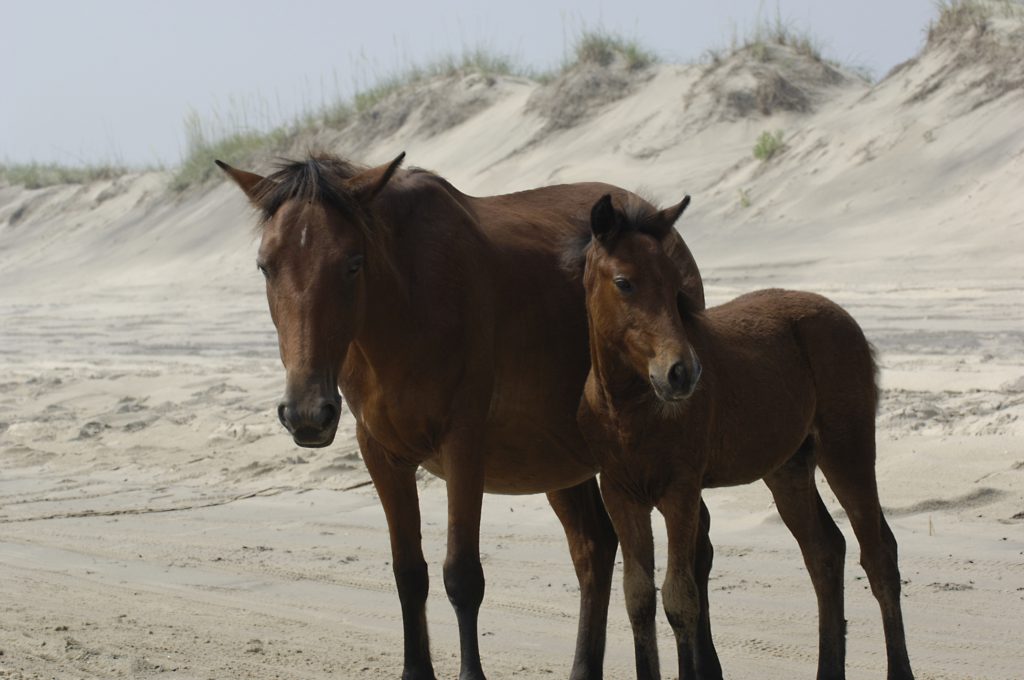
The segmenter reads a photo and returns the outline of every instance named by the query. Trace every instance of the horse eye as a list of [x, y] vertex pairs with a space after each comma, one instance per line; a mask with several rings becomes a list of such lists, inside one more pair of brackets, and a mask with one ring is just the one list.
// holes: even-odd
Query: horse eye
[[267, 268], [263, 263], [257, 261], [257, 269], [264, 277], [268, 277], [269, 275]]
[[359, 272], [364, 262], [364, 256], [360, 254], [361, 255], [355, 255], [349, 258], [347, 272], [349, 276], [353, 276]]
[[626, 293], [632, 292], [634, 288], [632, 283], [626, 278], [621, 276], [618, 276], [613, 279], [614, 284], [621, 292]]

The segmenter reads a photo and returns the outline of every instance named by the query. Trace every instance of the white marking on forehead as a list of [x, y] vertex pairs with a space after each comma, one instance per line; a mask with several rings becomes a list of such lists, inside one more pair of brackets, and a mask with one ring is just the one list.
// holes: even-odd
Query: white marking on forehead
[[307, 238], [308, 226], [309, 225], [305, 225], [301, 233], [300, 242], [300, 247], [305, 247]]

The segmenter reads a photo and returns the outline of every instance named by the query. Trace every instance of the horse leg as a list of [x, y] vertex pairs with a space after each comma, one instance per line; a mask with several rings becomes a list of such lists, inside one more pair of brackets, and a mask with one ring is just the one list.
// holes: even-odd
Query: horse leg
[[874, 409], [857, 418], [845, 418], [830, 425], [824, 417], [818, 427], [820, 444], [818, 463], [834, 493], [847, 514], [861, 549], [861, 564], [866, 573], [873, 593], [880, 606], [885, 638], [889, 680], [905, 680], [913, 677], [907, 650], [900, 601], [901, 584], [896, 541], [883, 515], [878, 497], [875, 464]]
[[601, 498], [596, 479], [592, 479], [577, 486], [546, 494], [565, 531], [580, 587], [580, 610], [576, 649], [569, 680], [600, 680], [603, 676], [603, 660], [605, 648], [607, 619], [612, 576], [618, 540]]
[[479, 537], [484, 480], [483, 462], [475, 438], [464, 434], [450, 437], [442, 446], [448, 494], [448, 533], [447, 552], [443, 570], [445, 588], [457, 618], [460, 640], [460, 680], [484, 680], [478, 645], [478, 612], [484, 596], [485, 582], [480, 560]]
[[699, 482], [674, 488], [660, 500], [657, 506], [664, 516], [668, 537], [668, 555], [665, 580], [662, 587], [663, 607], [676, 638], [679, 673], [679, 680], [689, 680], [697, 678], [698, 632], [700, 618], [701, 599], [695, 574], [696, 554], [701, 527], [701, 501]]
[[817, 597], [819, 624], [819, 654], [817, 680], [842, 680], [845, 676], [845, 626], [843, 592], [843, 577], [845, 554], [845, 539], [822, 502], [814, 482], [814, 464], [809, 440], [789, 461], [764, 479], [772, 494], [780, 515], [798, 543]]
[[710, 514], [702, 499], [700, 506], [700, 526], [694, 571], [700, 598], [700, 615], [698, 620], [696, 665], [698, 677], [704, 680], [719, 680], [723, 677], [721, 665], [713, 642], [710, 623], [708, 586], [713, 557], [713, 547], [709, 539], [710, 523]]
[[362, 427], [357, 427], [357, 437], [363, 458], [378, 494], [386, 516], [391, 542], [393, 568], [402, 610], [404, 634], [404, 655], [403, 680], [436, 680], [430, 657], [426, 612], [426, 602], [429, 584], [427, 568], [422, 551], [420, 528], [420, 516], [414, 466], [396, 466], [380, 444], [370, 437]]
[[654, 580], [654, 550], [650, 516], [651, 508], [639, 504], [606, 476], [602, 474], [601, 489], [606, 507], [622, 547], [624, 570], [623, 586], [626, 604], [634, 639], [637, 680], [660, 680], [660, 674], [655, 622], [657, 602]]

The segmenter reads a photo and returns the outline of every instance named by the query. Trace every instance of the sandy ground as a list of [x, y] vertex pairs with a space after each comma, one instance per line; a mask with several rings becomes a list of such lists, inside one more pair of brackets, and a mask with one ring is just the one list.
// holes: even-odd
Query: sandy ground
[[[145, 677], [220, 678], [398, 677], [401, 664], [401, 629], [384, 520], [353, 443], [347, 417], [337, 444], [323, 451], [297, 450], [279, 429], [271, 408], [282, 380], [260, 295], [241, 297], [246, 306], [221, 319], [176, 308], [148, 317], [136, 311], [134, 295], [103, 302], [108, 321], [98, 325], [90, 311], [45, 304], [6, 309], [5, 347], [33, 348], [7, 353], [0, 393], [3, 423], [3, 475], [0, 479], [0, 669], [11, 678]], [[920, 678], [1020, 678], [1021, 622], [1024, 618], [1024, 449], [1019, 432], [1024, 393], [1005, 376], [1022, 375], [1019, 334], [972, 334], [935, 323], [911, 290], [902, 295], [864, 295], [853, 307], [882, 351], [886, 389], [880, 420], [879, 473], [882, 497], [900, 544], [909, 644]], [[798, 550], [779, 520], [762, 485], [709, 492], [716, 557], [711, 596], [717, 644], [730, 677], [787, 678], [812, 674], [817, 651], [814, 599]], [[577, 589], [559, 526], [542, 497], [488, 497], [485, 504], [482, 545], [489, 588], [481, 616], [482, 652], [493, 677], [565, 677], [574, 641]], [[444, 544], [444, 485], [426, 476], [422, 484], [425, 545], [434, 585], [428, 610], [438, 671], [442, 678], [457, 675], [457, 630], [440, 583]], [[848, 539], [847, 592], [850, 678], [878, 677], [885, 667], [879, 617], [857, 562], [856, 545], [840, 510], [824, 492]], [[617, 580], [613, 600], [607, 667], [611, 678], [631, 677], [633, 653]], [[253, 339], [227, 350], [224, 328], [244, 319]], [[910, 317], [900, 332], [871, 331], [882, 315]], [[80, 353], [58, 350], [68, 336], [89, 338]], [[944, 308], [967, 291], [952, 290], [929, 305]], [[671, 631], [662, 623], [663, 657], [671, 660]], [[711, 299], [729, 298], [731, 291], [715, 285]]]
[[[354, 445], [352, 417], [345, 414], [336, 444], [325, 450], [298, 450], [277, 423], [273, 411], [283, 378], [258, 276], [245, 206], [230, 186], [168, 199], [156, 174], [81, 187], [0, 192], [0, 678], [396, 678], [401, 670], [401, 626], [383, 515]], [[528, 106], [538, 86], [513, 80], [498, 82], [483, 109], [448, 132], [422, 131], [415, 111], [406, 123], [361, 148], [365, 161], [384, 161], [404, 147], [413, 163], [437, 169], [469, 192], [488, 193], [565, 180], [604, 179], [647, 190], [665, 202], [688, 190], [696, 199], [681, 227], [705, 273], [711, 304], [761, 286], [790, 286], [820, 291], [850, 308], [880, 352], [884, 393], [880, 411], [878, 475], [883, 503], [899, 543], [909, 649], [919, 678], [1024, 678], [1024, 286], [1019, 267], [1024, 247], [1024, 136], [1020, 90], [973, 107], [975, 72], [938, 47], [875, 87], [843, 80], [808, 113], [740, 117], [721, 112], [720, 92], [750, 76], [742, 62], [718, 70], [661, 66], [626, 97], [601, 107], [570, 129], [554, 132]], [[716, 640], [728, 677], [812, 677], [817, 645], [814, 596], [799, 554], [761, 485], [708, 492], [716, 554], [710, 599]], [[566, 677], [572, 657], [578, 592], [560, 527], [542, 497], [486, 497], [481, 550], [489, 584], [481, 616], [481, 650], [490, 677]], [[457, 633], [441, 584], [445, 507], [444, 485], [426, 475], [421, 481], [424, 543], [433, 584], [428, 611], [438, 677], [457, 675]], [[880, 617], [860, 569], [855, 540], [826, 486], [821, 488], [848, 540], [846, 580], [850, 678], [877, 678], [885, 672]], [[614, 589], [606, 666], [609, 678], [632, 678], [632, 648], [622, 601], [620, 568]], [[763, 129], [787, 129], [787, 147], [780, 159], [764, 164], [749, 157], [752, 142]], [[671, 632], [660, 621], [663, 666], [672, 677]], [[660, 569], [665, 540], [657, 530]]]

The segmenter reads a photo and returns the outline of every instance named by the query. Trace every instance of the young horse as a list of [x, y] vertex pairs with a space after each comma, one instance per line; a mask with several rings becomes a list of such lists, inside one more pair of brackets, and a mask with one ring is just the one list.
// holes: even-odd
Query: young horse
[[[600, 678], [611, 577], [617, 542], [594, 480], [598, 468], [579, 431], [575, 414], [589, 366], [582, 285], [560, 267], [561, 243], [587, 231], [586, 215], [596, 198], [609, 192], [625, 200], [624, 190], [598, 183], [555, 186], [508, 195], [482, 198], [467, 197], [438, 176], [422, 170], [400, 171], [401, 155], [390, 164], [367, 170], [328, 156], [287, 164], [266, 178], [219, 163], [261, 212], [262, 229], [257, 264], [266, 278], [266, 290], [288, 380], [285, 395], [278, 408], [280, 420], [300, 446], [327, 446], [334, 439], [340, 412], [339, 386], [355, 417], [360, 450], [386, 513], [404, 625], [404, 679], [433, 678], [425, 614], [428, 580], [422, 549], [415, 472], [420, 465], [448, 482], [448, 540], [443, 582], [459, 623], [462, 680], [483, 679], [477, 643], [477, 616], [485, 588], [478, 550], [482, 493], [546, 493], [566, 532], [581, 591], [580, 621], [572, 678]], [[681, 238], [675, 250], [687, 296], [703, 305], [702, 280]]]
[[655, 506], [663, 514], [668, 534], [668, 564], [661, 599], [676, 637], [680, 679], [715, 675], [702, 657], [697, 628], [703, 605], [694, 574], [702, 488], [742, 484], [763, 479], [771, 490], [781, 516], [798, 541], [819, 602], [819, 678], [844, 678], [845, 628], [843, 609], [844, 539], [820, 499], [813, 478], [818, 465], [848, 516], [861, 547], [861, 560], [882, 613], [888, 659], [888, 678], [912, 678], [901, 615], [897, 544], [882, 514], [876, 489], [874, 423], [877, 399], [873, 353], [859, 326], [845, 311], [825, 298], [808, 293], [768, 290], [745, 295], [721, 306], [700, 312], [683, 285], [682, 273], [670, 257], [675, 229], [662, 213], [636, 211], [630, 216], [616, 209], [606, 195], [592, 209], [592, 239], [583, 262], [592, 365], [578, 413], [581, 429], [601, 463], [601, 485], [606, 505], [623, 547], [625, 600], [633, 630], [638, 678], [659, 678], [654, 620], [655, 594], [650, 513]]

